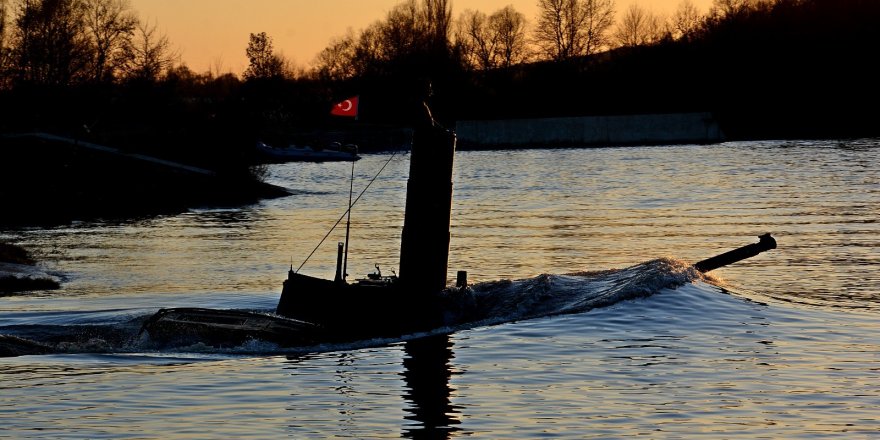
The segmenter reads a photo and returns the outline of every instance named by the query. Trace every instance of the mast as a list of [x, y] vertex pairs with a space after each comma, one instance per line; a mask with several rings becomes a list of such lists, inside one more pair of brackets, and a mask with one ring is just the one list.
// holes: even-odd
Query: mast
[[427, 105], [423, 103], [423, 114], [414, 127], [404, 222], [401, 244], [400, 263], [398, 274], [400, 283], [424, 293], [439, 292], [446, 287], [450, 234], [452, 195], [452, 176], [456, 139], [455, 133], [445, 129], [434, 121]]

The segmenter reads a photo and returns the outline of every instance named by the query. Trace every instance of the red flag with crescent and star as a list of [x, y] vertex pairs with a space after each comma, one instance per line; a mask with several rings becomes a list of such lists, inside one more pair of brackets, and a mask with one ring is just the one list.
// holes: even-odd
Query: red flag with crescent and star
[[331, 114], [336, 116], [357, 117], [358, 115], [358, 104], [359, 98], [358, 96], [354, 96], [338, 103], [334, 105], [331, 111]]

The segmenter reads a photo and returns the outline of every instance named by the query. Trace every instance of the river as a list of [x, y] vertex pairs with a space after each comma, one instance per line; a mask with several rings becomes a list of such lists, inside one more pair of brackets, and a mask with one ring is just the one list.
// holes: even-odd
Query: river
[[[880, 238], [880, 139], [834, 141], [769, 141], [675, 146], [456, 152], [449, 276], [466, 269], [475, 288], [495, 301], [491, 320], [464, 328], [441, 330], [429, 336], [290, 349], [259, 341], [219, 348], [200, 344], [162, 348], [143, 334], [122, 338], [88, 331], [94, 327], [122, 329], [163, 307], [203, 307], [273, 311], [289, 268], [301, 265], [345, 210], [349, 195], [350, 163], [271, 165], [267, 181], [291, 189], [292, 195], [234, 209], [195, 209], [180, 214], [124, 221], [81, 221], [60, 227], [0, 230], [0, 237], [36, 252], [44, 269], [63, 278], [61, 290], [0, 298], [0, 334], [46, 340], [58, 335], [78, 335], [75, 341], [56, 345], [53, 354], [0, 358], [0, 438], [509, 438], [824, 438], [876, 438], [880, 433]], [[409, 154], [369, 154], [355, 164], [355, 196], [388, 163], [353, 209], [348, 272], [358, 279], [378, 267], [387, 275], [397, 268]], [[752, 242], [768, 231], [778, 240], [779, 248], [700, 277], [687, 264]], [[301, 269], [302, 273], [332, 279], [342, 227], [336, 229]]]

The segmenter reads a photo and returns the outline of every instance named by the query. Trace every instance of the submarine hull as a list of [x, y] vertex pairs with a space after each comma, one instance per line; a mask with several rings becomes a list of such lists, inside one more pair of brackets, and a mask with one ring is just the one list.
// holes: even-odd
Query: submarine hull
[[365, 280], [351, 284], [326, 280], [290, 272], [284, 283], [281, 297], [276, 311], [278, 315], [318, 324], [327, 331], [327, 336], [335, 340], [350, 340], [354, 338], [389, 337], [431, 330], [442, 326], [448, 322], [443, 312], [449, 293], [445, 291], [416, 291], [397, 280], [377, 281]]
[[238, 346], [250, 340], [259, 340], [274, 343], [284, 347], [316, 345], [327, 338], [325, 330], [318, 325], [305, 321], [253, 312], [234, 310], [224, 310], [197, 308], [172, 308], [160, 310], [143, 324], [141, 332], [147, 331], [152, 341], [157, 343], [182, 345], [200, 343], [215, 346]]

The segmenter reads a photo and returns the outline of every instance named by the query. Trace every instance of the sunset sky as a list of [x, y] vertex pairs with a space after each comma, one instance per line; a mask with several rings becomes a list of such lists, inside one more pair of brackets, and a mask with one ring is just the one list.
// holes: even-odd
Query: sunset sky
[[[309, 66], [319, 51], [326, 47], [332, 38], [344, 35], [349, 27], [357, 31], [380, 19], [402, 0], [129, 0], [141, 19], [158, 24], [158, 29], [166, 35], [185, 63], [196, 72], [214, 71], [241, 73], [247, 65], [245, 51], [250, 33], [265, 32], [273, 38], [275, 49], [300, 67]], [[454, 18], [466, 9], [480, 10], [488, 14], [510, 4], [525, 15], [530, 24], [534, 24], [537, 11], [537, 0], [452, 0]], [[616, 0], [618, 18], [634, 2], [655, 13], [670, 15], [682, 0]], [[690, 0], [704, 14], [713, 0]]]

